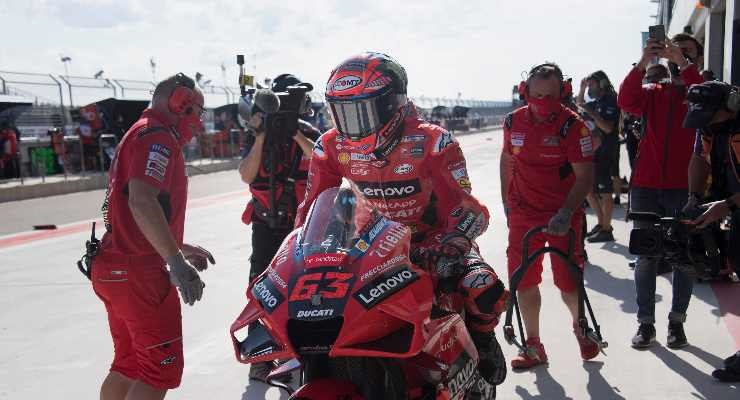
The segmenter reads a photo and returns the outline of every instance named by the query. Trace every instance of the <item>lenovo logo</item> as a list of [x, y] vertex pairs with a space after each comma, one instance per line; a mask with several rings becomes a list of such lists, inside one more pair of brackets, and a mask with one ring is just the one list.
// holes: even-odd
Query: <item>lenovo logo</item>
[[456, 373], [453, 377], [449, 379], [448, 383], [448, 387], [451, 397], [453, 398], [459, 393], [463, 390], [465, 390], [467, 385], [470, 381], [476, 370], [477, 362], [472, 358], [470, 358], [462, 369]]
[[369, 284], [359, 289], [354, 295], [355, 298], [364, 308], [369, 309], [376, 305], [388, 297], [406, 287], [413, 282], [420, 278], [419, 276], [407, 266], [403, 266], [399, 268], [384, 274], [375, 279]]
[[396, 199], [411, 196], [421, 192], [421, 186], [418, 179], [412, 179], [414, 180], [396, 181], [383, 183], [373, 182], [357, 182], [358, 185], [365, 197], [372, 199], [377, 199], [381, 198], [386, 199]]
[[263, 277], [262, 280], [255, 284], [252, 290], [253, 296], [259, 301], [262, 306], [268, 313], [272, 313], [278, 305], [279, 306], [284, 300], [284, 297], [279, 293], [267, 277]]

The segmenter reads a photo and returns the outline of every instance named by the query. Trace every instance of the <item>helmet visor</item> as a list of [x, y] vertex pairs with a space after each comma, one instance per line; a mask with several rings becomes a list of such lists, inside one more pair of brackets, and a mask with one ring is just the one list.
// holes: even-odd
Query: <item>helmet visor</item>
[[354, 140], [358, 140], [366, 137], [380, 130], [385, 124], [389, 122], [400, 105], [400, 101], [399, 96], [389, 92], [382, 95], [364, 99], [356, 99], [349, 101], [336, 100], [328, 99], [328, 101], [335, 125], [340, 134]]

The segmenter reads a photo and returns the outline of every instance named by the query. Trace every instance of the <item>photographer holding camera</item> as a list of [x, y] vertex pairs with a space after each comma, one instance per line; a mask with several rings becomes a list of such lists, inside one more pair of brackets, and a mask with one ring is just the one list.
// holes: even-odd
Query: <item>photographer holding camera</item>
[[[286, 236], [292, 231], [297, 207], [303, 200], [305, 194], [308, 166], [315, 142], [321, 133], [299, 117], [311, 113], [310, 98], [304, 93], [313, 89], [312, 85], [302, 82], [292, 74], [281, 74], [272, 81], [271, 92], [266, 90], [256, 93], [248, 124], [252, 131], [246, 143], [239, 169], [242, 181], [248, 184], [252, 197], [242, 216], [243, 223], [252, 225], [252, 250], [249, 275], [250, 282], [266, 269]], [[276, 93], [284, 94], [292, 87], [300, 87], [305, 97], [302, 101], [297, 114], [290, 114], [286, 117], [297, 119], [297, 129], [292, 129], [295, 121], [283, 124], [270, 117], [279, 114], [277, 108], [281, 104]], [[250, 378], [264, 381], [272, 366], [272, 363], [255, 363], [250, 368]], [[276, 110], [268, 110], [273, 104]]]
[[[711, 185], [708, 191], [709, 202], [700, 207], [706, 209], [703, 214], [690, 223], [702, 229], [729, 216], [731, 225], [728, 243], [733, 244], [740, 243], [740, 212], [738, 208], [740, 201], [740, 120], [738, 116], [740, 109], [740, 92], [738, 88], [722, 82], [711, 81], [690, 87], [687, 96], [689, 111], [684, 121], [684, 127], [696, 129], [696, 139], [694, 153], [689, 165], [689, 186], [690, 194], [684, 210], [694, 209], [703, 201], [707, 179], [711, 176]], [[713, 376], [720, 381], [733, 382], [740, 382], [740, 353], [725, 360], [725, 368], [714, 371]], [[735, 271], [740, 273], [740, 252], [737, 247], [729, 245], [727, 256]]]
[[[622, 83], [618, 97], [618, 104], [624, 111], [645, 117], [644, 135], [640, 141], [631, 184], [630, 203], [632, 212], [651, 212], [663, 216], [672, 216], [681, 210], [687, 195], [688, 181], [685, 173], [691, 157], [695, 132], [682, 126], [681, 122], [687, 113], [687, 107], [685, 103], [686, 86], [702, 82], [697, 66], [686, 57], [677, 43], [651, 38], [647, 42], [641, 58]], [[660, 257], [652, 256], [638, 256], [635, 271], [639, 327], [637, 333], [632, 339], [632, 346], [636, 348], [648, 348], [655, 340], [655, 309], [656, 271]], [[693, 279], [683, 271], [673, 270], [673, 294], [672, 307], [668, 317], [669, 323], [667, 344], [669, 348], [679, 348], [688, 345], [683, 327], [693, 287]], [[672, 82], [666, 82], [643, 85], [646, 69], [653, 59], [658, 57], [668, 59]], [[646, 228], [651, 224], [646, 221], [635, 221], [634, 228]], [[682, 45], [694, 45], [681, 40]]]

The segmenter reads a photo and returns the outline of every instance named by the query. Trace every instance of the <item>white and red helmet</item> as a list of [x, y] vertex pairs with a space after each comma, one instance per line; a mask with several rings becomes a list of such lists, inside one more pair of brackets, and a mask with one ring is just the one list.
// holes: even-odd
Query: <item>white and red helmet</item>
[[407, 77], [404, 68], [388, 55], [374, 52], [366, 52], [348, 59], [339, 64], [332, 72], [327, 83], [325, 95], [338, 133], [349, 140], [365, 144], [364, 148], [370, 151], [383, 147], [399, 130], [403, 112], [407, 102]]

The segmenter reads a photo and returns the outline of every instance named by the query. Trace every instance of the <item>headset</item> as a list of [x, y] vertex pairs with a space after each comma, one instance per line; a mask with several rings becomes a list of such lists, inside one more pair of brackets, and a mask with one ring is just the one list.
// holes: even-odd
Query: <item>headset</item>
[[195, 96], [195, 81], [182, 73], [179, 73], [174, 76], [175, 82], [175, 86], [168, 100], [168, 106], [170, 111], [175, 114], [180, 115], [184, 114], [189, 115], [193, 113], [193, 108]]
[[528, 96], [528, 86], [532, 78], [538, 74], [542, 68], [552, 68], [561, 82], [560, 94], [561, 92], [561, 99], [567, 99], [571, 97], [573, 92], [572, 87], [572, 78], [565, 78], [562, 71], [558, 65], [554, 63], [545, 63], [534, 66], [528, 73], [526, 79], [521, 81], [518, 87], [518, 92], [521, 100], [527, 100]]

